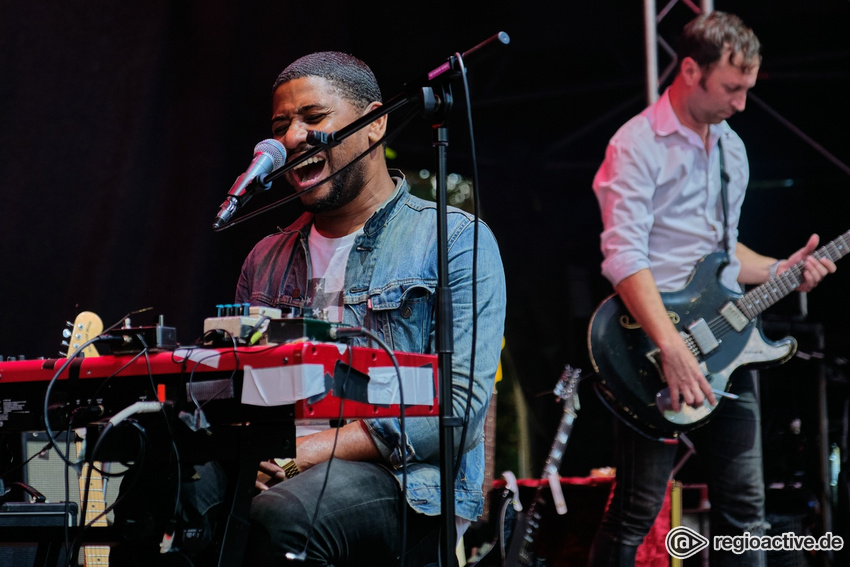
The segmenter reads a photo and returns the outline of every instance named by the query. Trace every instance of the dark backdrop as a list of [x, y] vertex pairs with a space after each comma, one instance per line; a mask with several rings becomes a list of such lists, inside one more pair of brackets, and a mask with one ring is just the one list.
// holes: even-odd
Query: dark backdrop
[[[135, 309], [154, 307], [132, 323], [147, 326], [162, 314], [184, 344], [196, 340], [216, 303], [231, 301], [241, 261], [257, 239], [296, 218], [298, 205], [289, 205], [222, 232], [212, 232], [211, 223], [231, 183], [247, 166], [255, 143], [269, 136], [270, 87], [278, 72], [296, 57], [315, 50], [334, 49], [352, 52], [372, 65], [387, 97], [396, 94], [404, 83], [501, 30], [511, 35], [511, 45], [470, 70], [483, 214], [500, 241], [507, 273], [509, 305], [506, 335], [512, 368], [532, 406], [531, 428], [539, 437], [535, 460], [542, 467], [559, 407], [537, 393], [551, 388], [566, 362], [590, 371], [585, 339], [586, 324], [596, 304], [612, 290], [599, 275], [598, 210], [589, 185], [607, 141], [619, 125], [645, 106], [642, 3], [608, 0], [578, 3], [518, 2], [393, 3], [391, 7], [356, 2], [206, 1], [53, 2], [1, 0], [0, 39], [0, 355], [57, 357], [62, 328], [81, 310], [97, 311], [109, 325]], [[754, 92], [777, 116], [758, 103], [730, 121], [749, 145], [753, 185], [745, 206], [742, 240], [769, 255], [784, 256], [801, 245], [813, 230], [830, 239], [847, 229], [850, 179], [841, 164], [850, 161], [850, 116], [846, 104], [850, 75], [850, 49], [847, 44], [850, 4], [843, 0], [718, 2], [715, 7], [737, 12], [753, 26], [765, 44], [763, 74]], [[849, 267], [809, 296], [809, 318], [825, 325], [827, 357], [839, 361], [848, 354], [847, 305], [843, 298]], [[606, 416], [591, 401], [575, 431], [579, 447], [563, 469], [578, 474], [607, 461]], [[433, 166], [429, 124], [414, 120], [392, 143], [396, 166], [412, 171]], [[449, 169], [470, 176], [470, 152], [460, 113], [450, 119]], [[669, 42], [691, 14], [681, 3], [658, 26]], [[276, 198], [288, 193], [281, 183], [269, 192]]]

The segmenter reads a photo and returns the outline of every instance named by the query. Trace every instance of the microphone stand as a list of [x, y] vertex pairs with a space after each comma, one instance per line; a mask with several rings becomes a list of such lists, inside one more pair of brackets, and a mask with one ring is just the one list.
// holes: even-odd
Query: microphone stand
[[[341, 130], [331, 133], [312, 131], [308, 134], [308, 142], [316, 145], [316, 151], [336, 145], [353, 133], [390, 111], [414, 101], [421, 102], [424, 118], [432, 118], [433, 136], [432, 146], [435, 150], [436, 172], [437, 247], [438, 281], [436, 289], [436, 313], [435, 348], [438, 359], [439, 393], [440, 412], [439, 416], [441, 495], [440, 566], [453, 567], [457, 566], [454, 482], [454, 428], [463, 426], [462, 417], [453, 415], [452, 395], [453, 313], [450, 289], [448, 285], [447, 186], [447, 165], [448, 129], [443, 123], [453, 105], [450, 85], [446, 82], [441, 87], [441, 96], [436, 95], [432, 87], [428, 86], [393, 97], [387, 104], [364, 116]], [[450, 68], [455, 69], [455, 62], [451, 61]]]
[[[418, 80], [405, 84], [402, 92], [388, 100], [384, 104], [343, 128], [333, 133], [314, 131], [308, 133], [307, 142], [315, 146], [295, 160], [268, 174], [264, 182], [269, 183], [324, 149], [338, 145], [346, 138], [379, 118], [413, 102], [421, 103], [424, 118], [432, 120], [433, 136], [432, 146], [435, 151], [436, 169], [437, 241], [438, 282], [436, 290], [436, 317], [435, 348], [438, 360], [440, 414], [439, 419], [440, 441], [441, 503], [440, 567], [457, 567], [457, 535], [455, 515], [454, 479], [454, 428], [463, 426], [463, 417], [453, 415], [452, 398], [453, 310], [448, 280], [447, 193], [447, 166], [448, 128], [443, 124], [453, 104], [450, 82], [465, 72], [464, 62], [470, 59], [478, 60], [493, 51], [493, 47], [508, 44], [510, 40], [506, 32], [499, 32], [462, 54], [456, 54]], [[440, 87], [440, 95], [435, 94], [433, 85]]]
[[[308, 142], [316, 145], [317, 150], [339, 144], [342, 140], [387, 112], [417, 100], [421, 102], [424, 118], [433, 117], [433, 145], [436, 160], [437, 246], [438, 282], [436, 289], [436, 315], [435, 348], [438, 359], [439, 395], [440, 412], [439, 416], [441, 495], [440, 566], [453, 567], [457, 566], [454, 484], [454, 428], [464, 425], [462, 418], [453, 415], [452, 394], [453, 312], [450, 290], [448, 286], [447, 185], [447, 164], [448, 128], [442, 124], [451, 109], [452, 101], [450, 86], [446, 83], [442, 85], [442, 96], [435, 95], [432, 86], [423, 86], [416, 94], [404, 93], [393, 98], [384, 106], [389, 108], [373, 117], [371, 112], [345, 128], [333, 133], [313, 131], [308, 134]], [[385, 107], [380, 107], [375, 111], [380, 111]]]
[[[443, 124], [452, 106], [451, 80], [465, 73], [464, 60], [468, 58], [479, 59], [484, 54], [491, 52], [493, 47], [508, 44], [509, 38], [505, 32], [499, 32], [462, 54], [456, 54], [427, 74], [427, 84], [441, 78], [441, 96], [434, 96], [432, 88], [427, 86], [422, 89], [425, 118], [432, 117], [433, 137], [432, 145], [435, 151], [436, 169], [436, 181], [438, 268], [435, 346], [438, 358], [439, 378], [440, 421], [441, 521], [439, 555], [441, 567], [457, 567], [457, 556], [455, 551], [457, 546], [454, 487], [455, 478], [454, 467], [455, 451], [453, 429], [464, 426], [462, 416], [453, 416], [452, 397], [453, 310], [450, 290], [448, 285], [447, 188], [447, 166], [448, 128]], [[478, 313], [472, 313], [474, 319]]]
[[[436, 169], [437, 236], [438, 256], [438, 284], [436, 290], [436, 318], [435, 349], [438, 357], [440, 414], [439, 425], [440, 440], [441, 500], [440, 565], [453, 567], [458, 563], [455, 551], [457, 538], [456, 534], [454, 480], [454, 429], [463, 426], [462, 417], [453, 415], [452, 398], [453, 312], [451, 291], [448, 286], [447, 229], [447, 165], [448, 129], [440, 120], [433, 125], [433, 138], [432, 145], [435, 151]], [[440, 104], [434, 119], [444, 118], [451, 109], [452, 101], [450, 86], [444, 86]]]

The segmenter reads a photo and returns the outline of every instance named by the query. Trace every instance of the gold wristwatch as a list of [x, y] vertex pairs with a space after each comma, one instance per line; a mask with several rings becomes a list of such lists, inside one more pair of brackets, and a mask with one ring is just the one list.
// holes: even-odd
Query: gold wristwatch
[[273, 462], [283, 469], [286, 479], [290, 479], [298, 475], [300, 472], [294, 459], [290, 458], [274, 458]]

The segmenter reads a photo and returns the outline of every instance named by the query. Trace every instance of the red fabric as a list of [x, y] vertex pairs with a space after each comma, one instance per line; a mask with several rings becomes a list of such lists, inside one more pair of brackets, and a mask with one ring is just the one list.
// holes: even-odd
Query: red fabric
[[[637, 567], [669, 567], [671, 558], [666, 549], [665, 541], [667, 533], [671, 530], [671, 483], [668, 483], [666, 495], [660, 511], [652, 527], [637, 551], [635, 565]], [[611, 491], [606, 509], [610, 503], [610, 499], [613, 494], [614, 483], [612, 478]]]
[[666, 549], [665, 542], [666, 536], [671, 528], [671, 484], [668, 483], [667, 492], [661, 509], [652, 528], [646, 537], [642, 545], [638, 548], [636, 560], [636, 567], [669, 567], [672, 559]]
[[[527, 507], [540, 484], [547, 485], [543, 495], [546, 503], [538, 532], [535, 541], [535, 551], [539, 556], [547, 558], [553, 567], [582, 567], [586, 565], [591, 544], [610, 499], [615, 480], [610, 477], [571, 477], [560, 479], [568, 510], [565, 515], [559, 515], [554, 510], [548, 490], [548, 483], [539, 479], [518, 479], [522, 504]], [[655, 524], [638, 550], [636, 567], [670, 567], [670, 557], [665, 548], [665, 538], [671, 527], [670, 504], [670, 487]], [[495, 479], [493, 494], [500, 495], [505, 485], [504, 479]]]

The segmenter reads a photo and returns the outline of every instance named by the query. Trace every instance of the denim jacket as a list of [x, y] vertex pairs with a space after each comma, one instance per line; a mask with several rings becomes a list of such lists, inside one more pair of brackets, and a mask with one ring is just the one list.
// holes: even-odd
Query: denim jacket
[[[435, 353], [435, 293], [438, 282], [436, 204], [411, 195], [406, 180], [394, 171], [396, 191], [366, 223], [349, 256], [345, 273], [343, 326], [362, 326], [377, 334], [395, 352]], [[484, 470], [483, 428], [500, 356], [506, 303], [504, 273], [497, 244], [491, 230], [481, 221], [478, 232], [477, 301], [477, 345], [468, 429], [463, 448], [459, 447], [461, 427], [455, 428], [454, 449], [462, 454], [455, 484], [456, 516], [475, 521], [483, 510], [482, 486]], [[238, 283], [236, 301], [299, 311], [303, 308], [311, 269], [307, 241], [313, 217], [307, 212], [289, 227], [260, 241], [246, 259]], [[398, 418], [370, 419], [366, 423], [387, 466], [401, 483], [403, 463], [407, 469], [407, 500], [415, 510], [432, 516], [440, 513], [440, 462], [438, 418], [411, 418], [405, 422], [406, 450], [402, 451]], [[448, 243], [448, 276], [453, 310], [452, 403], [454, 416], [465, 416], [472, 343], [472, 272], [474, 217], [458, 209], [449, 208], [447, 225]], [[365, 337], [352, 344], [368, 346]]]

